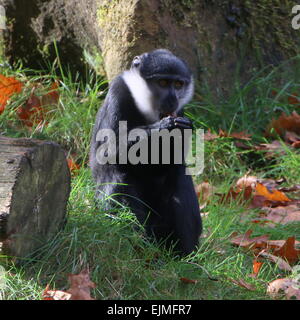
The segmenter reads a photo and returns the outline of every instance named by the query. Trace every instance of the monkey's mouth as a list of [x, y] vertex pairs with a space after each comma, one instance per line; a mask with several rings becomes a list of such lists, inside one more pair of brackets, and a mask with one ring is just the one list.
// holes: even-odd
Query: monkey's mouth
[[175, 112], [164, 113], [160, 113], [160, 119], [162, 119], [166, 117], [170, 117], [168, 116], [173, 117], [177, 117], [177, 113], [174, 111]]

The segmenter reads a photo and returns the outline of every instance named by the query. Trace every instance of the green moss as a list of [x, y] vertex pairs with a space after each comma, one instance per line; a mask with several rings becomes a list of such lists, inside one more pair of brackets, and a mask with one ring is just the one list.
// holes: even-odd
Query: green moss
[[260, 0], [255, 2], [248, 0], [244, 0], [242, 7], [247, 14], [245, 18], [248, 30], [248, 35], [254, 48], [261, 48], [263, 43], [266, 48], [274, 43], [287, 52], [289, 56], [297, 53], [299, 44], [292, 35], [291, 21], [291, 17], [290, 13], [293, 6], [298, 3], [291, 0]]
[[191, 27], [193, 23], [193, 16], [195, 16], [197, 10], [195, 10], [197, 5], [197, 1], [193, 0], [162, 0], [161, 3], [161, 9], [169, 11], [176, 21], [178, 23], [183, 26], [187, 27]]

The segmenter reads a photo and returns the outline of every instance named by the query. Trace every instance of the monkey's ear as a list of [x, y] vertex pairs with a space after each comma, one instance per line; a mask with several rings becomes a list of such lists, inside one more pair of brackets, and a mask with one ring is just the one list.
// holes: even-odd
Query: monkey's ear
[[140, 65], [141, 61], [140, 56], [136, 56], [136, 58], [135, 56], [132, 62], [132, 67], [138, 67]]

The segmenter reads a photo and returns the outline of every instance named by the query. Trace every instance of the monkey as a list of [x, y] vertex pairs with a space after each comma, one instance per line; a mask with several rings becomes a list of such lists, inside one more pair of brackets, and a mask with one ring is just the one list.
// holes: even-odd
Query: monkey
[[[107, 202], [112, 198], [128, 206], [136, 216], [139, 223], [143, 225], [147, 236], [173, 250], [180, 255], [188, 255], [197, 249], [202, 227], [199, 205], [191, 176], [186, 174], [186, 167], [184, 163], [175, 163], [172, 153], [169, 164], [163, 164], [159, 156], [159, 163], [121, 163], [121, 150], [118, 144], [123, 136], [120, 132], [120, 121], [126, 121], [127, 133], [136, 128], [143, 130], [147, 139], [147, 150], [151, 150], [151, 137], [157, 132], [177, 130], [192, 129], [193, 125], [190, 119], [184, 117], [184, 107], [192, 98], [194, 91], [194, 82], [192, 74], [186, 62], [166, 49], [157, 49], [137, 56], [133, 59], [130, 69], [123, 72], [112, 81], [102, 107], [99, 108], [93, 130], [90, 151], [90, 166], [96, 185], [96, 198]], [[103, 157], [107, 155], [107, 149], [105, 153], [96, 154], [107, 141], [108, 137], [100, 138], [96, 135], [103, 129], [109, 129], [116, 134], [116, 148], [113, 153], [116, 157], [116, 163], [102, 163]], [[127, 139], [128, 146], [133, 146], [133, 142]]]

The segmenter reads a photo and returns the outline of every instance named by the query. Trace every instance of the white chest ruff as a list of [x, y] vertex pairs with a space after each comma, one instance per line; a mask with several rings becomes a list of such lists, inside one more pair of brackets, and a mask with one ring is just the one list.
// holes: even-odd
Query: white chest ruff
[[137, 70], [128, 70], [123, 73], [122, 77], [126, 84], [135, 102], [137, 107], [139, 110], [149, 122], [154, 122], [160, 119], [159, 118], [157, 112], [153, 106], [153, 98], [152, 93], [148, 87], [146, 82], [140, 75]]

